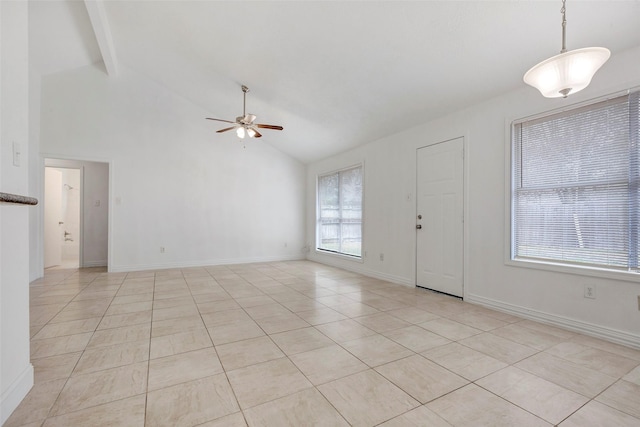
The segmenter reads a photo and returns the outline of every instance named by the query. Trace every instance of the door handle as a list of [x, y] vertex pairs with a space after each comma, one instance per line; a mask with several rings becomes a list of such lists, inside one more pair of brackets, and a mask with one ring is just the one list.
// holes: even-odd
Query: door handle
[[422, 225], [421, 224], [417, 224], [416, 227], [416, 229], [422, 229]]

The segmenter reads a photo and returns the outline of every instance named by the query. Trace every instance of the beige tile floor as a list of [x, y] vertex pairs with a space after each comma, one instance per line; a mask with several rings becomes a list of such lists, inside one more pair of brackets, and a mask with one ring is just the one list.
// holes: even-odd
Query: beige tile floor
[[301, 261], [107, 274], [99, 269], [47, 270], [44, 277], [31, 284], [31, 352], [35, 373], [35, 386], [4, 427], [17, 426], [365, 426], [640, 426], [640, 351], [472, 305], [444, 295], [393, 284], [311, 262]]

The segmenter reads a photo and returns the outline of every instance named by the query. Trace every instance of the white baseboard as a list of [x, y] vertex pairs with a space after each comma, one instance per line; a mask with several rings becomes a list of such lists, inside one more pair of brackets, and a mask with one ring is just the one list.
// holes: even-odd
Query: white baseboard
[[9, 387], [2, 394], [0, 398], [0, 425], [4, 424], [30, 390], [34, 383], [34, 372], [32, 364], [30, 362], [27, 367]]
[[466, 302], [478, 304], [493, 309], [550, 325], [556, 326], [576, 332], [630, 347], [640, 349], [640, 336], [638, 335], [570, 318], [563, 316], [552, 314], [487, 298], [477, 295], [469, 294], [464, 297]]
[[335, 267], [374, 278], [387, 281], [393, 283], [411, 287], [415, 287], [415, 282], [412, 278], [408, 278], [389, 274], [373, 270], [367, 268], [360, 262], [352, 262], [339, 260], [336, 258], [330, 256], [322, 257], [323, 258], [309, 256], [307, 260]]
[[83, 262], [83, 267], [106, 267], [108, 264], [107, 260], [101, 260], [99, 261], [87, 261]]
[[220, 259], [200, 261], [184, 261], [170, 262], [155, 264], [141, 264], [119, 265], [112, 265], [108, 272], [125, 272], [149, 270], [158, 270], [174, 268], [204, 267], [209, 266], [223, 265], [257, 263], [305, 260], [304, 255], [292, 255], [288, 256], [254, 257]]

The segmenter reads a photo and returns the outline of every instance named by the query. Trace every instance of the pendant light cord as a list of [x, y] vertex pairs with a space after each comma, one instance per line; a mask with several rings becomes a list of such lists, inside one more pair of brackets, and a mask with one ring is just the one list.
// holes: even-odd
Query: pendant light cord
[[566, 0], [562, 0], [562, 7], [560, 13], [561, 11], [562, 17], [562, 46], [561, 53], [565, 53], [567, 51], [566, 46], [566, 3], [565, 5]]

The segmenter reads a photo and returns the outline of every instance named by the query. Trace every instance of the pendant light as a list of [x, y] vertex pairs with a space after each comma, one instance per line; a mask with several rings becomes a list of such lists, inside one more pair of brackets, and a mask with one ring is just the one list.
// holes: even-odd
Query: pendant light
[[566, 51], [566, 0], [562, 0], [562, 48], [560, 54], [545, 60], [531, 68], [524, 76], [524, 82], [539, 90], [543, 96], [550, 98], [562, 97], [566, 98], [570, 94], [575, 93], [587, 87], [596, 71], [610, 58], [610, 51], [602, 47], [592, 47]]

